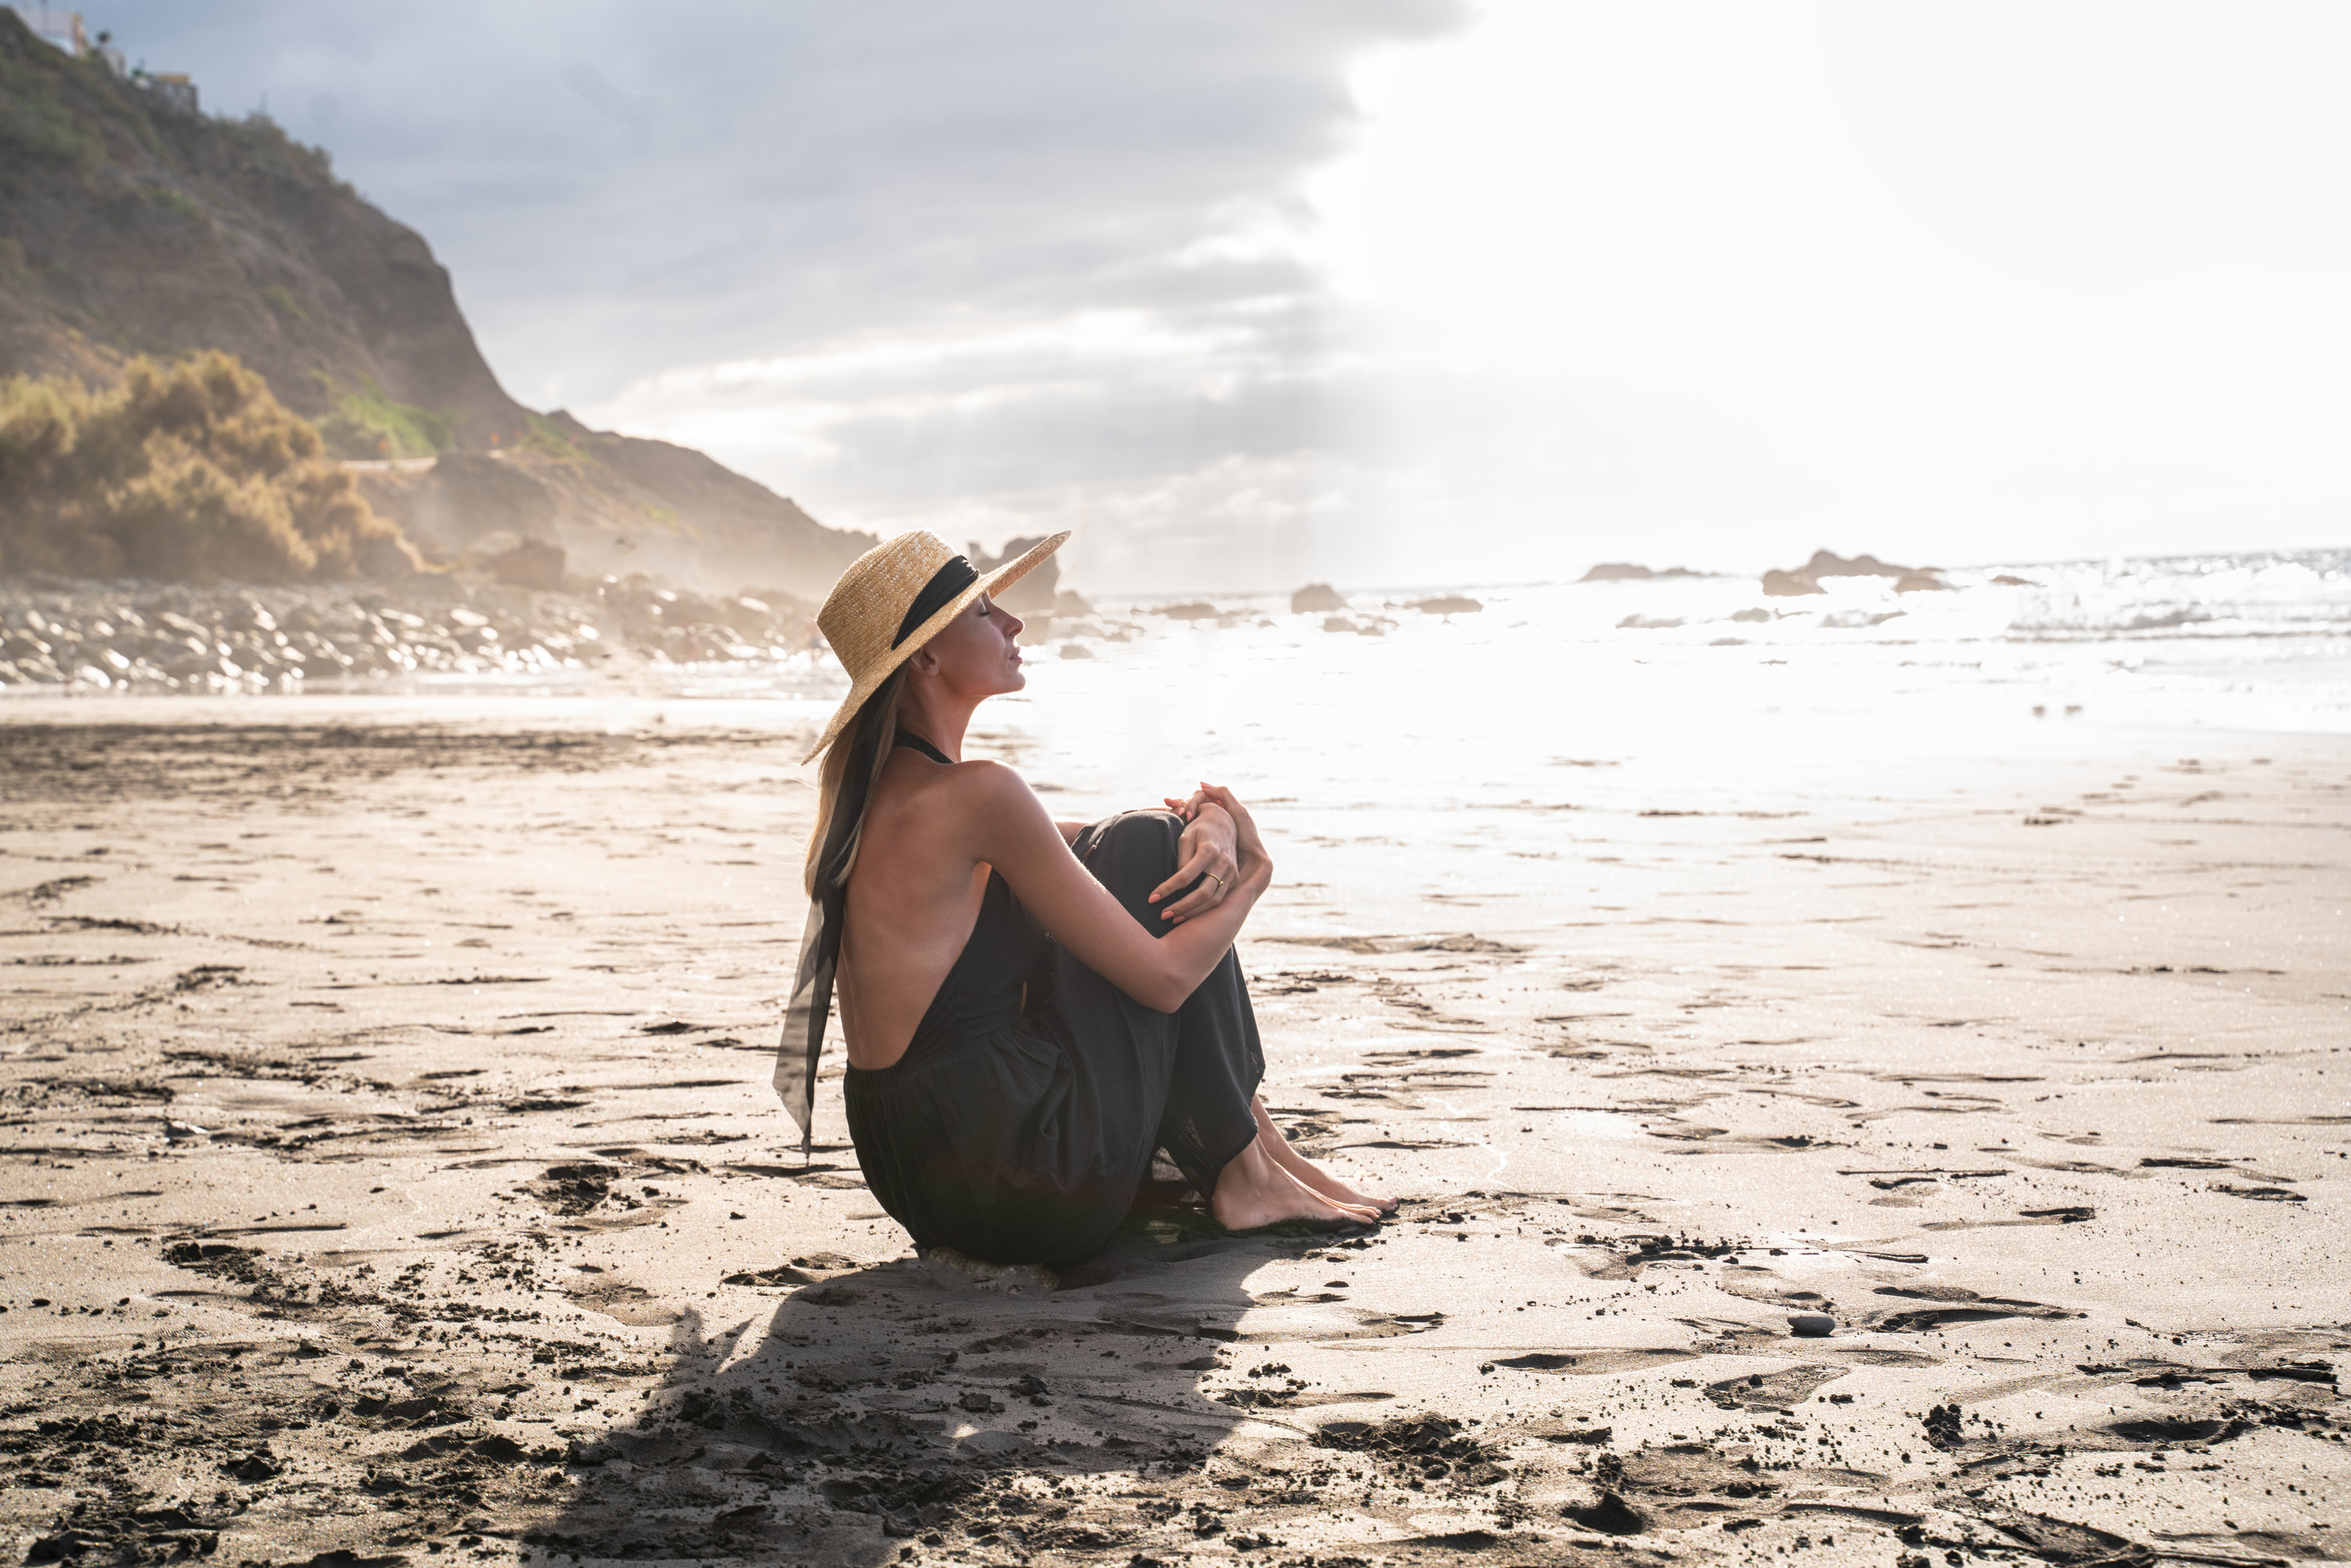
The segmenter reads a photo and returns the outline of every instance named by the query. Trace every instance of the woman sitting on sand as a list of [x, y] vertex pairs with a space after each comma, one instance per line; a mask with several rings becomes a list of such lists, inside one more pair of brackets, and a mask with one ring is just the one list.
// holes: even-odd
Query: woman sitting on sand
[[1019, 621], [993, 598], [1061, 546], [1062, 533], [984, 578], [934, 535], [915, 531], [872, 549], [843, 572], [818, 620], [854, 684], [810, 757], [825, 753], [820, 804], [805, 871], [812, 904], [776, 1082], [806, 1137], [826, 1023], [837, 981], [849, 1061], [844, 1091], [852, 1134], [871, 1191], [925, 1250], [945, 1246], [995, 1263], [1067, 1264], [1106, 1247], [1162, 1148], [1232, 1230], [1296, 1220], [1332, 1226], [1364, 1223], [1394, 1207], [1357, 1194], [1292, 1151], [1256, 1095], [1263, 1056], [1233, 943], [1272, 870], [1248, 810], [1224, 789], [1094, 823], [1056, 822], [1015, 770], [994, 761], [961, 759], [972, 713], [988, 696], [1023, 689]]

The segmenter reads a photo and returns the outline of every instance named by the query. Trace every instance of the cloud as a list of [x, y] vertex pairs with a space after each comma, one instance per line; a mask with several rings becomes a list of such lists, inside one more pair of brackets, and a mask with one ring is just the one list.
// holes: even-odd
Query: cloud
[[318, 7], [293, 0], [131, 1], [93, 18], [155, 68], [193, 69], [214, 110], [298, 105], [360, 190], [432, 240], [495, 366], [524, 402], [701, 446], [841, 524], [985, 538], [1077, 525], [1067, 564], [1083, 587], [1179, 591], [1324, 576], [1358, 583], [1573, 577], [1596, 558], [1760, 566], [1827, 546], [1959, 561], [2326, 538], [2346, 501], [2351, 220], [2325, 193], [2351, 173], [2351, 103], [2327, 74], [2351, 28], [2340, 7], [2286, 1], [2250, 20], [2208, 9], [1993, 1], [1960, 13], [1870, 5], [1625, 6], [1571, 0], [1134, 0], [621, 5], [600, 0]]
[[[1185, 588], [1232, 587], [1290, 569], [1305, 538], [1289, 537], [1338, 482], [1337, 388], [1292, 299], [1210, 308], [1081, 310], [965, 331], [852, 340], [795, 355], [672, 371], [634, 385], [594, 410], [599, 421], [732, 454], [754, 471], [793, 474], [846, 501], [828, 513], [835, 523], [884, 531], [926, 526], [959, 540], [1077, 528], [1071, 567], [1093, 583], [1163, 581], [1172, 569]], [[1134, 534], [1171, 553], [1155, 569]], [[1179, 542], [1215, 547], [1177, 555]]]
[[[195, 13], [161, 0], [137, 0], [108, 14], [116, 33], [157, 67], [194, 70], [213, 109], [332, 103], [296, 130], [323, 139], [362, 193], [424, 234], [446, 264], [491, 363], [524, 402], [705, 446], [835, 521], [883, 528], [960, 517], [1007, 528], [1085, 514], [1090, 495], [1121, 517], [1186, 504], [1253, 535], [1279, 515], [1265, 497], [1316, 492], [1261, 476], [1315, 468], [1327, 434], [1320, 281], [1301, 255], [1301, 180], [1346, 147], [1356, 116], [1346, 72], [1367, 49], [1437, 36], [1465, 19], [1456, 0], [1293, 0], [1265, 6], [1027, 0], [910, 5], [519, 4], [350, 8], [264, 0]], [[1203, 500], [1219, 475], [1246, 475], [1232, 496]]]

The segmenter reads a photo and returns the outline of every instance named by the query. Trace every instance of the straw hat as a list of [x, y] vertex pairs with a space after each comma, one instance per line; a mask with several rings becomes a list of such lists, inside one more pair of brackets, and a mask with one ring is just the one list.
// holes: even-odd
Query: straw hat
[[[820, 630], [852, 679], [852, 689], [803, 762], [812, 759], [832, 743], [867, 698], [901, 665], [981, 594], [994, 594], [1024, 577], [1071, 537], [1067, 530], [1051, 536], [1008, 565], [977, 575], [966, 559], [932, 533], [915, 530], [892, 538], [857, 559], [835, 583], [818, 617]], [[917, 625], [905, 628], [906, 618], [929, 590], [933, 598], [952, 589]]]

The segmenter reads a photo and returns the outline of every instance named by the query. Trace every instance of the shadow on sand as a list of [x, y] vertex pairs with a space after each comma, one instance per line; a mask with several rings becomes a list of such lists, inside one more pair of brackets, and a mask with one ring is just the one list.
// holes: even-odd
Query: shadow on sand
[[[1390, 1336], [1426, 1326], [1312, 1297], [1250, 1297], [1243, 1282], [1265, 1263], [1349, 1243], [1319, 1237], [1227, 1237], [1182, 1209], [1138, 1214], [1113, 1249], [1052, 1289], [1034, 1281], [981, 1283], [949, 1268], [909, 1259], [862, 1269], [833, 1257], [804, 1258], [755, 1278], [789, 1291], [769, 1310], [721, 1329], [691, 1313], [675, 1326], [665, 1379], [634, 1418], [571, 1450], [572, 1500], [523, 1535], [527, 1549], [577, 1558], [724, 1558], [873, 1564], [949, 1546], [956, 1561], [1040, 1556], [1063, 1562], [1099, 1553], [1123, 1563], [1169, 1525], [1247, 1545], [1246, 1529], [1202, 1473], [1210, 1451], [1244, 1423], [1267, 1423], [1267, 1437], [1303, 1444], [1311, 1427], [1285, 1418], [1280, 1390], [1246, 1380], [1248, 1342]], [[1134, 1479], [1125, 1488], [1074, 1485], [1074, 1479], [1114, 1473]]]

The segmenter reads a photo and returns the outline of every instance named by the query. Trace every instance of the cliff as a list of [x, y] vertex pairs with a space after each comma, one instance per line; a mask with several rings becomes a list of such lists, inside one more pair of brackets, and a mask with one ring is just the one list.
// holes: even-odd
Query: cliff
[[371, 503], [404, 524], [426, 550], [460, 556], [491, 535], [509, 532], [561, 545], [576, 574], [641, 570], [723, 591], [756, 582], [816, 594], [873, 538], [823, 528], [791, 502], [689, 448], [590, 431], [569, 417], [538, 415], [509, 398], [483, 357], [442, 267], [421, 235], [376, 209], [334, 174], [326, 153], [294, 141], [267, 119], [223, 120], [179, 111], [92, 56], [74, 59], [36, 38], [12, 12], [0, 9], [0, 375], [62, 373], [110, 384], [131, 357], [223, 350], [262, 375], [281, 403], [316, 423], [339, 457], [413, 463], [365, 476]]

